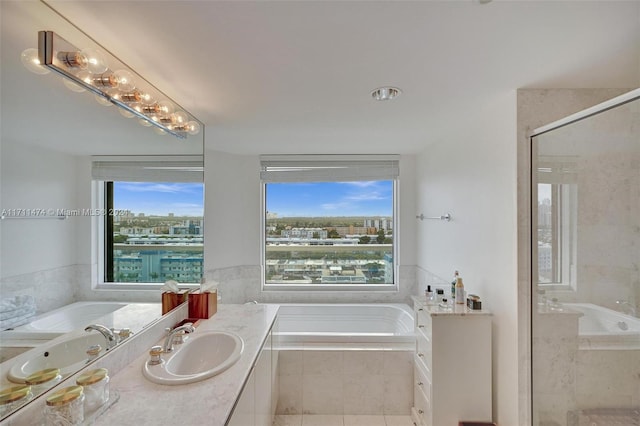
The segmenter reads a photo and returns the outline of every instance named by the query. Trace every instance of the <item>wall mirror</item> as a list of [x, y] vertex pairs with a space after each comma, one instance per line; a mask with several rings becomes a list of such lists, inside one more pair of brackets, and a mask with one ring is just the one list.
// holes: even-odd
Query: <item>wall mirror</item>
[[[38, 31], [52, 31], [81, 48], [86, 36], [81, 30], [90, 33], [90, 23], [68, 22], [43, 2], [27, 1], [23, 2], [0, 2], [1, 30], [1, 88], [0, 207], [3, 216], [31, 216], [0, 219], [0, 297], [3, 303], [17, 296], [33, 298], [38, 315], [77, 301], [160, 302], [159, 284], [145, 291], [144, 282], [162, 283], [167, 277], [182, 281], [177, 271], [174, 276], [147, 270], [135, 269], [134, 260], [112, 271], [113, 277], [105, 272], [96, 249], [96, 229], [104, 225], [104, 211], [96, 211], [96, 197], [102, 197], [101, 186], [94, 180], [97, 156], [116, 156], [120, 160], [136, 156], [154, 159], [203, 158], [204, 129], [197, 135], [182, 139], [167, 135], [160, 135], [151, 128], [140, 125], [137, 119], [123, 117], [116, 106], [102, 106], [91, 93], [77, 93], [69, 89], [61, 77], [53, 73], [39, 75], [28, 71], [21, 62], [21, 53], [28, 48], [38, 48]], [[126, 214], [132, 217], [171, 214], [172, 221], [147, 222], [146, 227], [132, 221], [127, 225], [131, 228], [145, 228], [140, 233], [146, 236], [145, 244], [150, 244], [150, 233], [173, 234], [192, 239], [202, 224], [180, 219], [188, 215], [178, 210], [163, 212], [150, 210], [146, 212], [141, 207]], [[100, 279], [113, 282], [123, 281], [138, 284], [138, 289], [95, 290], [91, 285]], [[25, 354], [24, 347], [6, 347], [7, 339], [0, 334], [1, 361], [10, 362], [12, 356]], [[159, 305], [157, 311], [141, 313], [139, 321], [129, 326], [135, 332], [161, 317]], [[161, 204], [171, 205], [171, 194], [181, 193], [180, 187], [165, 187]], [[166, 161], [151, 174], [157, 178], [163, 171], [176, 169]], [[3, 368], [0, 382], [5, 389], [7, 370]], [[133, 260], [138, 255], [130, 250], [122, 256]], [[181, 101], [169, 88], [161, 87], [162, 91]], [[125, 216], [121, 215], [113, 220], [123, 227]], [[11, 315], [6, 313], [1, 320], [4, 327]], [[142, 189], [138, 188], [137, 200], [144, 200]], [[98, 40], [107, 50], [109, 40]], [[153, 77], [137, 70], [152, 83]], [[66, 215], [63, 220], [51, 216]], [[120, 205], [114, 204], [109, 208], [118, 209]], [[0, 413], [0, 419], [11, 413]], [[175, 202], [175, 209], [184, 201]]]

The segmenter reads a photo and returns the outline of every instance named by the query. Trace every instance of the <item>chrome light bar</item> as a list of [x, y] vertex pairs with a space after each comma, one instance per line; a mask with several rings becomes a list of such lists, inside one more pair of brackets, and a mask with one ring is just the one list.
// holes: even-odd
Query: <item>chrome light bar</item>
[[167, 133], [182, 139], [199, 133], [203, 124], [189, 113], [183, 110], [177, 111], [173, 101], [113, 55], [92, 48], [80, 49], [51, 31], [38, 31], [38, 60], [40, 65], [49, 69], [69, 80], [71, 84], [67, 84], [72, 90], [81, 91], [85, 89], [96, 95], [96, 100], [103, 105], [113, 104], [121, 108], [121, 114], [128, 118], [137, 117], [143, 126], [154, 126], [160, 134]]

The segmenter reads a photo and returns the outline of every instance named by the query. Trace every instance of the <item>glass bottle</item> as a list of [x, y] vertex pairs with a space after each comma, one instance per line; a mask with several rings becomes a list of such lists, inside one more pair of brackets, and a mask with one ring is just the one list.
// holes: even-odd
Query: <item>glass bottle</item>
[[0, 418], [1, 418], [17, 409], [27, 402], [32, 398], [31, 387], [27, 385], [19, 385], [0, 390]]
[[109, 381], [108, 370], [104, 368], [98, 368], [100, 369], [90, 370], [79, 376], [76, 380], [76, 384], [83, 387], [85, 398], [84, 404], [85, 412], [88, 413], [94, 411], [106, 403], [109, 398]]
[[82, 425], [84, 421], [84, 395], [82, 386], [70, 386], [58, 390], [53, 393], [46, 399], [46, 403], [44, 411], [46, 423], [46, 426], [71, 426]]
[[61, 381], [60, 368], [50, 368], [35, 372], [25, 378], [25, 384], [30, 385], [33, 393], [38, 394], [49, 389]]

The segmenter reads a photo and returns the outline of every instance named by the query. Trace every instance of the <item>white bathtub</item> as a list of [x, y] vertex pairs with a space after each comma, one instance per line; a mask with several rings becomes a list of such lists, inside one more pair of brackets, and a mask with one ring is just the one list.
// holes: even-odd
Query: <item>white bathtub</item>
[[51, 339], [71, 331], [79, 329], [88, 325], [100, 318], [107, 316], [106, 320], [108, 323], [108, 315], [128, 305], [128, 303], [122, 302], [93, 302], [78, 302], [70, 304], [35, 317], [30, 323], [17, 327], [13, 329], [0, 332], [0, 339], [29, 339], [38, 340]]
[[564, 307], [584, 314], [579, 319], [578, 327], [579, 331], [579, 347], [582, 349], [621, 349], [636, 350], [640, 349], [640, 318], [633, 317], [598, 305], [586, 303], [565, 303]]
[[415, 341], [413, 313], [409, 306], [402, 304], [281, 304], [278, 313], [278, 322], [274, 334], [274, 341], [279, 349], [364, 350], [413, 350]]

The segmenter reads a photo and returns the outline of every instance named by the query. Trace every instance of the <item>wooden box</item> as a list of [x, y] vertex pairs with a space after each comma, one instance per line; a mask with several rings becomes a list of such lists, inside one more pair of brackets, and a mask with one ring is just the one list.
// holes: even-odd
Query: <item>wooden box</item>
[[177, 293], [169, 292], [162, 292], [162, 316], [183, 303], [188, 299], [189, 290], [181, 290]]
[[191, 293], [188, 299], [189, 307], [189, 318], [207, 319], [214, 315], [217, 311], [217, 293], [208, 293], [210, 292], [202, 293], [197, 292], [195, 293]]

